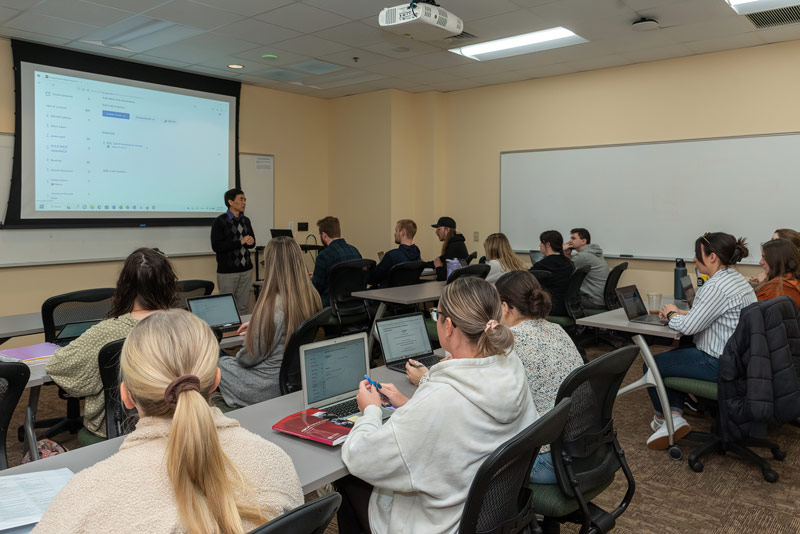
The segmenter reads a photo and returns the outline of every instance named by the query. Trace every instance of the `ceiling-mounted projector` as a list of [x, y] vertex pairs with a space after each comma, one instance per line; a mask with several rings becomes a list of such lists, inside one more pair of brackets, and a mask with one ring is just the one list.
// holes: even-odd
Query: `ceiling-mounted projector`
[[387, 30], [408, 36], [418, 40], [436, 40], [462, 33], [464, 24], [460, 18], [435, 4], [421, 1], [412, 1], [412, 2], [393, 7], [383, 9], [379, 14], [379, 25]]

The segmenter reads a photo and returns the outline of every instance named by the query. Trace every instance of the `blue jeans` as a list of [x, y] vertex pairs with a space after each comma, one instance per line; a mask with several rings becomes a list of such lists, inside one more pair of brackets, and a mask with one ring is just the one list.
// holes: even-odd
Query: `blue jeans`
[[[676, 349], [653, 356], [662, 377], [678, 377], [717, 382], [719, 374], [719, 360], [694, 347]], [[667, 388], [666, 391], [672, 411], [683, 413], [684, 393]], [[647, 390], [657, 415], [662, 415], [662, 408], [655, 387], [649, 387]], [[643, 365], [643, 371], [647, 373], [647, 366]]]
[[541, 453], [537, 456], [528, 480], [533, 484], [556, 484], [556, 479], [555, 472], [550, 452]]

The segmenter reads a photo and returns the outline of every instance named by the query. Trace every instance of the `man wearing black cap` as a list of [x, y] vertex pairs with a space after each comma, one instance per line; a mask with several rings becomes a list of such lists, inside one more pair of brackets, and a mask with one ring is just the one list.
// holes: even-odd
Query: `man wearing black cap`
[[435, 268], [437, 273], [437, 280], [443, 281], [447, 279], [446, 259], [466, 259], [469, 254], [465, 242], [464, 235], [456, 233], [456, 224], [453, 218], [447, 217], [440, 217], [436, 224], [431, 225], [436, 231], [436, 235], [442, 243], [441, 255], [437, 257], [431, 262], [426, 262], [426, 267]]

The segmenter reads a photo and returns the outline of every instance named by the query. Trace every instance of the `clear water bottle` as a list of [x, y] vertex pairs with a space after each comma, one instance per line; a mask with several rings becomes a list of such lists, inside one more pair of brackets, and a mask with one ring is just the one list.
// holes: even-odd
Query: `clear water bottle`
[[682, 281], [682, 277], [687, 276], [687, 269], [684, 260], [681, 258], [676, 258], [676, 265], [674, 271], [674, 300], [685, 300], [685, 298]]

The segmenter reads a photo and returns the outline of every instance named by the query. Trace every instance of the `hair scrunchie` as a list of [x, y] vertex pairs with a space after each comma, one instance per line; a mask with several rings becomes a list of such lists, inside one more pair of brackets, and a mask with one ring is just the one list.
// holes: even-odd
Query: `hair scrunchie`
[[170, 383], [165, 390], [164, 395], [164, 400], [167, 406], [173, 410], [176, 408], [179, 395], [184, 392], [192, 390], [196, 391], [200, 391], [200, 381], [198, 377], [190, 374], [186, 374], [177, 378]]
[[499, 326], [499, 323], [495, 320], [491, 320], [487, 322], [485, 327], [484, 332], [488, 332], [489, 330], [493, 330]]

